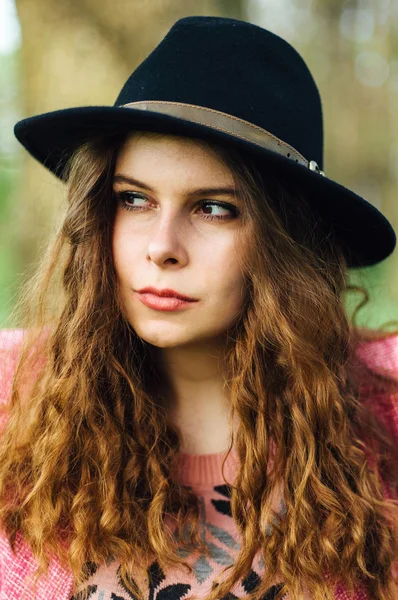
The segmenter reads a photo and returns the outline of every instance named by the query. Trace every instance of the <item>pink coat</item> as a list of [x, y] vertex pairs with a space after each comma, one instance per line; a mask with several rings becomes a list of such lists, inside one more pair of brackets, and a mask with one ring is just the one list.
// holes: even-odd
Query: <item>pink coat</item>
[[[16, 556], [12, 552], [6, 536], [0, 531], [0, 600], [34, 600], [33, 591], [24, 587], [24, 579], [36, 569], [37, 564], [28, 545], [18, 533], [16, 541]], [[358, 355], [375, 369], [385, 370], [398, 376], [398, 336], [394, 336], [384, 340], [375, 340], [361, 344], [357, 350]], [[6, 402], [10, 393], [12, 377], [17, 358], [19, 341], [22, 337], [22, 330], [0, 330], [0, 402]], [[61, 567], [55, 557], [50, 564], [48, 575], [40, 579], [37, 585], [37, 600], [69, 600], [72, 594], [72, 584], [73, 580], [71, 572]], [[377, 394], [371, 400], [375, 410], [383, 421], [392, 429], [398, 443], [398, 394]], [[341, 586], [335, 586], [335, 600], [347, 600], [348, 596]], [[354, 600], [369, 600], [363, 590], [357, 590]]]

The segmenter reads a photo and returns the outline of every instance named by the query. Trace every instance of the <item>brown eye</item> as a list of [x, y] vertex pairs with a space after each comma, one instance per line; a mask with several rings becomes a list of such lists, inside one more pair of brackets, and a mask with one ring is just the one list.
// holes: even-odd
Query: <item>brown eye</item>
[[115, 192], [115, 197], [117, 201], [121, 203], [122, 207], [128, 210], [136, 210], [136, 209], [140, 210], [141, 204], [135, 201], [146, 200], [145, 196], [137, 192], [127, 191], [121, 192]]
[[201, 208], [205, 209], [206, 206], [211, 208], [216, 207], [229, 212], [226, 214], [206, 214], [204, 218], [211, 220], [223, 220], [236, 218], [238, 213], [238, 209], [233, 205], [227, 203], [211, 201], [204, 200], [199, 203]]

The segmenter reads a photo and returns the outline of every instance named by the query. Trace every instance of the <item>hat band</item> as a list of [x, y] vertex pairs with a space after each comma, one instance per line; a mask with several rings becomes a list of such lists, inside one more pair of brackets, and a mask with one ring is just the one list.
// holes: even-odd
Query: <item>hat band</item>
[[163, 101], [138, 101], [121, 105], [122, 108], [132, 108], [151, 112], [155, 112], [180, 118], [223, 132], [255, 144], [265, 149], [269, 150], [310, 169], [324, 176], [324, 172], [320, 170], [316, 162], [312, 160], [308, 161], [294, 148], [285, 142], [264, 129], [251, 123], [237, 117], [216, 110], [201, 106], [182, 103]]

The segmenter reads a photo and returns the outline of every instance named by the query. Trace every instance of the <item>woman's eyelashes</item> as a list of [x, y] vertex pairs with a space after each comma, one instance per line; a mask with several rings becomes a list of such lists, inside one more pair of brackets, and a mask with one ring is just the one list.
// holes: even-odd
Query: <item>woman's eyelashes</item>
[[[236, 219], [239, 215], [239, 211], [237, 207], [229, 203], [212, 200], [201, 200], [196, 204], [200, 211], [218, 209], [226, 212], [226, 214], [210, 214], [203, 212], [201, 218], [208, 220], [215, 220], [219, 221]], [[130, 211], [143, 211], [148, 208], [146, 204], [147, 200], [146, 196], [142, 193], [129, 191], [114, 191], [114, 196], [123, 209]], [[139, 204], [135, 203], [139, 200]]]

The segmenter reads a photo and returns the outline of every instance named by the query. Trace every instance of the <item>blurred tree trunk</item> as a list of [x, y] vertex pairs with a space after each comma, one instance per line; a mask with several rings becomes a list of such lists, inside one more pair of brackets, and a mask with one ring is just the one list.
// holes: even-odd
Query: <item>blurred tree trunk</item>
[[[21, 86], [26, 116], [78, 105], [113, 104], [123, 84], [134, 69], [158, 43], [177, 19], [191, 15], [216, 15], [244, 19], [244, 0], [153, 0], [149, 1], [113, 0], [15, 0], [22, 31], [22, 51]], [[18, 223], [16, 246], [20, 255], [21, 271], [36, 263], [38, 255], [46, 244], [50, 231], [60, 220], [60, 213], [63, 209], [64, 185], [26, 153], [20, 152], [23, 165], [19, 188], [16, 192], [15, 219]]]

